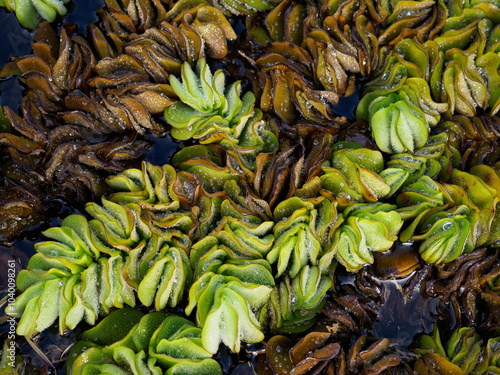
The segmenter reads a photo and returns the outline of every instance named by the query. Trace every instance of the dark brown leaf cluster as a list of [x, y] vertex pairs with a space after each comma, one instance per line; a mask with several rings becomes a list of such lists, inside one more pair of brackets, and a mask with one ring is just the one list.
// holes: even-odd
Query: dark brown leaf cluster
[[236, 37], [230, 24], [221, 12], [205, 3], [192, 7], [181, 2], [169, 9], [161, 1], [120, 1], [108, 0], [106, 9], [99, 9], [100, 25], [89, 25], [89, 35], [87, 39], [76, 33], [76, 25], [65, 24], [59, 34], [46, 22], [40, 23], [33, 35], [33, 54], [15, 59], [15, 67], [10, 65], [11, 71], [21, 74], [20, 79], [27, 89], [21, 102], [19, 116], [13, 109], [5, 108], [5, 114], [12, 127], [12, 133], [0, 133], [0, 150], [7, 160], [2, 171], [4, 209], [0, 217], [0, 225], [4, 227], [0, 239], [11, 238], [22, 229], [34, 227], [44, 219], [46, 201], [55, 198], [83, 203], [105, 192], [104, 178], [108, 175], [136, 165], [150, 144], [144, 136], [147, 132], [159, 136], [166, 130], [157, 117], [177, 98], [169, 84], [169, 74], [180, 74], [180, 67], [183, 61], [193, 62], [207, 55], [216, 58], [223, 58], [228, 53], [228, 41]]
[[500, 154], [500, 147], [499, 143], [500, 133], [500, 116], [484, 114], [473, 117], [468, 117], [461, 115], [455, 115], [445, 121], [440, 122], [434, 130], [437, 133], [445, 131], [449, 136], [449, 144], [461, 153], [460, 167], [464, 170], [468, 170], [474, 166], [480, 164], [493, 165], [499, 160]]
[[427, 1], [399, 3], [395, 2], [347, 1], [340, 3], [333, 1], [317, 2], [309, 1], [305, 3], [288, 0], [280, 3], [264, 17], [258, 14], [247, 17], [248, 44], [243, 49], [255, 63], [258, 78], [254, 82], [254, 91], [262, 93], [260, 105], [263, 110], [277, 115], [287, 123], [292, 123], [301, 117], [317, 121], [328, 122], [335, 116], [332, 108], [342, 96], [349, 96], [355, 93], [358, 78], [370, 76], [381, 65], [394, 45], [405, 38], [414, 38], [421, 42], [436, 37], [446, 21], [446, 6], [440, 2]]
[[326, 317], [323, 323], [328, 326], [330, 331], [334, 337], [348, 337], [361, 334], [364, 330], [371, 329], [372, 325], [377, 318], [379, 305], [384, 302], [383, 298], [384, 286], [380, 281], [371, 275], [365, 269], [356, 274], [354, 281], [354, 286], [346, 284], [339, 285], [337, 289], [327, 301], [325, 306], [322, 311]]
[[333, 374], [337, 375], [360, 374], [413, 374], [410, 366], [403, 362], [407, 360], [392, 348], [389, 339], [373, 340], [368, 341], [367, 336], [361, 335], [352, 346], [345, 342], [336, 340], [334, 335], [328, 332], [311, 332], [295, 344], [289, 339], [283, 336], [273, 336], [266, 345], [266, 354], [260, 358], [258, 372], [262, 375], [273, 374], [280, 375], [289, 374], [294, 375], [317, 374]]
[[481, 325], [486, 327], [500, 324], [500, 270], [499, 249], [493, 249], [481, 248], [470, 254], [462, 255], [452, 262], [437, 266], [426, 266], [415, 275], [415, 282], [422, 283], [421, 292], [429, 296], [451, 302], [455, 313], [457, 322], [469, 326], [477, 326]]

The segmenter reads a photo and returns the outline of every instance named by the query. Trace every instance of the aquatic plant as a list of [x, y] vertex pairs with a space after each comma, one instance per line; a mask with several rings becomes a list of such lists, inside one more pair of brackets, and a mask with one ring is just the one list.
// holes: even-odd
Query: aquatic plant
[[[9, 308], [20, 317], [17, 333], [31, 338], [57, 323], [61, 334], [84, 321], [91, 325], [111, 313], [74, 348], [67, 366], [69, 373], [222, 373], [220, 366], [211, 358], [223, 344], [237, 354], [245, 343], [260, 343], [268, 333], [304, 334], [298, 343], [279, 335], [268, 340], [261, 373], [432, 373], [436, 371], [469, 372], [474, 361], [477, 372], [498, 371], [497, 338], [499, 295], [498, 249], [500, 241], [500, 186], [497, 141], [499, 34], [497, 4], [420, 1], [390, 2], [348, 1], [281, 1], [183, 0], [173, 3], [148, 0], [107, 1], [107, 8], [98, 12], [101, 22], [90, 26], [87, 39], [77, 34], [75, 26], [63, 25], [60, 36], [45, 22], [35, 32], [32, 55], [18, 58], [1, 73], [20, 73], [27, 89], [19, 114], [6, 108], [7, 127], [1, 121], [2, 177], [0, 224], [9, 225], [25, 215], [29, 227], [46, 214], [47, 197], [87, 200], [87, 215], [72, 215], [44, 233], [51, 240], [37, 244], [37, 253], [17, 279], [21, 295]], [[477, 327], [456, 331], [440, 358], [438, 340], [412, 359], [402, 356], [387, 339], [367, 337], [389, 290], [373, 274], [383, 278], [410, 276], [402, 294], [419, 289], [423, 297], [441, 298], [458, 322]], [[181, 147], [168, 165], [131, 168], [149, 146], [145, 134], [164, 135], [163, 114], [174, 139], [193, 141]], [[355, 123], [337, 115], [344, 107], [344, 97], [357, 94], [360, 84], [363, 92]], [[158, 311], [183, 308], [192, 321]], [[137, 302], [156, 312], [145, 315], [133, 308]], [[0, 229], [7, 236], [15, 235], [19, 229]], [[242, 20], [231, 15], [247, 15], [245, 34]], [[342, 283], [348, 273], [352, 284]], [[116, 322], [119, 333], [108, 327]], [[241, 96], [242, 88], [254, 87]]]
[[500, 353], [497, 344], [499, 340], [498, 337], [492, 337], [486, 342], [481, 337], [473, 328], [463, 327], [454, 331], [447, 341], [443, 344], [439, 330], [437, 326], [435, 326], [431, 335], [422, 335], [416, 343], [415, 352], [423, 355], [423, 361], [430, 361], [440, 371], [444, 371], [468, 374], [472, 373], [477, 374], [494, 373], [498, 371], [499, 359]]
[[[427, 176], [422, 176], [413, 184], [405, 188], [397, 198], [400, 213], [405, 220], [411, 219], [415, 220], [399, 235], [402, 242], [412, 238], [416, 240], [424, 240], [420, 247], [421, 256], [425, 260], [432, 263], [450, 262], [461, 254], [471, 252], [475, 248], [489, 241], [491, 224], [496, 211], [497, 191], [493, 186], [497, 186], [495, 173], [491, 168], [484, 166], [479, 166], [470, 171], [474, 174], [462, 172], [455, 169], [451, 172], [449, 185], [442, 185], [432, 180]], [[424, 231], [419, 235], [413, 235], [417, 231]], [[490, 176], [492, 182], [485, 176]]]
[[222, 10], [226, 15], [246, 16], [260, 12], [266, 11], [271, 9], [277, 3], [280, 1], [274, 0], [269, 0], [249, 1], [245, 0], [241, 1], [227, 0], [210, 0], [210, 3], [215, 7]]
[[445, 133], [441, 133], [429, 137], [425, 145], [421, 148], [415, 150], [413, 154], [408, 152], [392, 155], [385, 168], [379, 174], [391, 188], [390, 192], [385, 196], [387, 199], [404, 187], [414, 182], [424, 175], [428, 176], [433, 179], [438, 179], [442, 181], [448, 180], [452, 167], [457, 167], [460, 156], [457, 150], [449, 146], [448, 137]]
[[[264, 337], [253, 311], [259, 310], [268, 300], [274, 280], [270, 272], [270, 267], [265, 267], [265, 261], [242, 261], [221, 265], [213, 271], [208, 270], [201, 274], [193, 284], [189, 292], [189, 303], [186, 309], [186, 315], [190, 315], [197, 306], [196, 319], [197, 324], [202, 327], [201, 339], [203, 347], [210, 353], [215, 354], [221, 342], [228, 346], [234, 352], [239, 352], [241, 341], [254, 343], [262, 341]], [[204, 242], [198, 246], [205, 246]]]
[[337, 214], [336, 204], [325, 198], [309, 201], [294, 197], [279, 203], [274, 212], [274, 218], [277, 223], [274, 228], [275, 241], [273, 246], [266, 258], [271, 265], [277, 263], [277, 269], [276, 278], [285, 273], [292, 278], [296, 277], [304, 266], [308, 265], [313, 266], [317, 264], [317, 260], [324, 250], [332, 244], [335, 231], [342, 222], [342, 217]]
[[331, 298], [328, 298], [321, 312], [326, 317], [322, 319], [321, 324], [330, 327], [329, 331], [333, 337], [341, 337], [345, 335], [361, 334], [363, 329], [370, 329], [379, 314], [378, 310], [378, 306], [384, 302], [383, 296], [385, 291], [384, 285], [364, 268], [355, 274], [354, 279], [354, 285], [342, 284], [336, 285], [335, 290], [332, 290]]
[[22, 271], [17, 280], [17, 287], [24, 292], [11, 307], [11, 313], [21, 317], [17, 333], [29, 337], [48, 328], [59, 316], [59, 329], [62, 334], [68, 328], [72, 329], [83, 319], [90, 324], [94, 324], [100, 315], [106, 315], [112, 307], [121, 308], [125, 305], [135, 306], [135, 294], [145, 306], [154, 305], [158, 311], [168, 306], [176, 306], [182, 297], [185, 286], [190, 284], [192, 273], [186, 249], [190, 244], [187, 234], [193, 223], [189, 214], [177, 210], [178, 205], [170, 212], [166, 211], [156, 214], [154, 210], [160, 208], [152, 205], [157, 196], [149, 197], [142, 208], [136, 201], [129, 203], [136, 187], [143, 188], [136, 179], [133, 187], [123, 182], [133, 182], [125, 176], [133, 175], [147, 177], [146, 184], [151, 175], [159, 179], [153, 180], [158, 192], [163, 186], [171, 189], [175, 181], [175, 171], [167, 166], [163, 169], [144, 164], [142, 172], [138, 170], [130, 170], [123, 175], [110, 179], [111, 187], [124, 188], [125, 192], [113, 194], [110, 199], [122, 201], [121, 205], [102, 197], [102, 206], [90, 202], [85, 209], [94, 219], [89, 221], [81, 215], [70, 215], [62, 223], [61, 227], [51, 228], [43, 233], [54, 241], [39, 242], [36, 247], [37, 253], [31, 259], [27, 270]]
[[76, 343], [69, 355], [67, 366], [67, 374], [83, 374], [91, 371], [96, 374], [126, 374], [130, 373], [142, 375], [168, 374], [222, 374], [220, 367], [208, 352], [202, 348], [200, 338], [201, 329], [196, 327], [193, 323], [183, 317], [157, 312], [144, 315], [136, 310], [122, 309], [114, 312], [105, 318], [95, 327], [83, 333], [83, 340]]
[[[500, 266], [498, 259], [498, 250], [492, 251], [482, 247], [469, 254], [463, 254], [452, 262], [436, 266], [426, 266], [426, 272], [430, 272], [427, 276], [421, 277], [424, 287], [422, 292], [429, 295], [439, 297], [456, 305], [457, 321], [468, 326], [473, 326], [481, 321], [494, 323], [497, 319], [495, 312], [500, 304], [500, 290], [498, 290]], [[488, 318], [480, 320], [480, 312], [485, 314]], [[481, 303], [483, 303], [486, 308], [481, 308]], [[460, 292], [463, 288], [464, 292]]]
[[173, 74], [170, 78], [170, 82], [174, 91], [180, 99], [165, 109], [165, 118], [172, 127], [171, 135], [178, 140], [197, 139], [202, 143], [218, 143], [230, 152], [234, 153], [236, 158], [240, 158], [246, 168], [255, 169], [255, 158], [261, 152], [269, 152], [276, 148], [278, 141], [259, 110], [254, 110], [255, 96], [249, 91], [240, 100], [241, 85], [239, 81], [226, 86], [224, 72], [220, 69], [213, 74], [203, 58], [197, 61], [196, 73], [186, 61], [182, 67], [182, 84]]
[[363, 351], [367, 340], [366, 336], [360, 336], [347, 352], [341, 343], [335, 341], [329, 332], [310, 332], [296, 343], [284, 336], [273, 336], [266, 345], [266, 355], [262, 359], [270, 368], [270, 374], [283, 374], [287, 373], [296, 375], [312, 373], [319, 374], [358, 372], [363, 371], [369, 373], [381, 373], [397, 367], [401, 362], [401, 357], [390, 349], [390, 343], [388, 339], [378, 340]]
[[343, 198], [349, 202], [375, 202], [387, 195], [390, 191], [390, 188], [384, 180], [379, 175], [383, 169], [384, 163], [382, 155], [379, 151], [375, 151], [363, 148], [349, 149], [339, 150], [334, 152], [330, 164], [324, 163], [322, 168], [324, 173], [320, 178], [322, 188], [332, 192], [338, 198]]
[[321, 270], [318, 266], [312, 267], [307, 265], [302, 267], [298, 275], [292, 278], [288, 275], [281, 279], [280, 283], [273, 287], [267, 303], [260, 312], [259, 317], [259, 323], [269, 331], [287, 333], [294, 333], [303, 332], [311, 328], [316, 321], [318, 313], [323, 307], [327, 299], [326, 294], [332, 285], [332, 280], [326, 275], [321, 274]]
[[373, 204], [355, 204], [351, 206], [343, 211], [344, 222], [339, 228], [332, 246], [321, 258], [319, 262], [320, 267], [325, 270], [330, 267], [334, 258], [351, 272], [357, 272], [366, 264], [373, 264], [373, 252], [389, 250], [397, 238], [399, 231], [403, 224], [403, 221], [399, 213], [395, 210], [396, 206], [385, 203], [375, 203]]
[[459, 162], [456, 166], [466, 171], [479, 164], [493, 165], [497, 162], [500, 152], [497, 148], [498, 131], [499, 121], [498, 116], [483, 115], [470, 118], [462, 115], [455, 115], [445, 121], [441, 121], [433, 131], [443, 131], [447, 133], [449, 137], [449, 146], [452, 152], [461, 156]]
[[[394, 83], [381, 82], [367, 87], [363, 97], [356, 110], [356, 117], [370, 122], [373, 137], [382, 151], [389, 153], [401, 153], [407, 151], [413, 152], [414, 150], [424, 146], [427, 140], [431, 126], [435, 126], [438, 122], [441, 114], [447, 110], [448, 104], [434, 102], [430, 94], [430, 89], [426, 81], [421, 78], [403, 78], [395, 79]], [[416, 124], [414, 127], [408, 124]]]
[[434, 39], [444, 27], [447, 17], [447, 3], [440, 1], [436, 2], [418, 1], [411, 1], [404, 3], [391, 1], [383, 4], [383, 9], [387, 17], [384, 21], [384, 28], [378, 37], [378, 41], [382, 46], [387, 44], [392, 45], [396, 44], [404, 38], [413, 38], [421, 43], [425, 41]]
[[12, 1], [14, 0], [4, 0], [0, 2], [0, 6], [5, 8], [8, 11], [14, 11], [21, 25], [30, 29], [34, 29], [41, 20], [46, 20], [49, 22], [53, 22], [57, 16], [62, 16], [66, 14], [67, 10], [65, 6], [70, 0], [58, 0], [52, 1], [34, 0]]
[[[138, 12], [132, 0], [129, 5], [109, 1], [107, 9], [98, 12], [102, 22], [97, 26], [91, 24], [89, 41], [77, 34], [75, 25], [64, 25], [59, 36], [47, 22], [40, 23], [34, 32], [33, 55], [18, 58], [7, 74], [21, 74], [21, 80], [29, 89], [21, 104], [21, 116], [8, 109], [5, 113], [12, 126], [12, 131], [0, 133], [2, 148], [19, 167], [10, 171], [9, 176], [15, 184], [25, 188], [24, 196], [36, 195], [42, 199], [62, 198], [69, 202], [76, 198], [80, 204], [102, 195], [106, 189], [104, 180], [109, 174], [121, 171], [131, 166], [133, 162], [141, 158], [151, 143], [141, 136], [147, 133], [158, 135], [165, 129], [155, 116], [163, 112], [167, 106], [175, 101], [176, 95], [168, 84], [170, 73], [180, 73], [182, 61], [188, 60], [192, 63], [206, 55], [222, 57], [228, 52], [227, 41], [237, 38], [230, 24], [221, 12], [205, 3], [194, 8], [185, 2], [179, 2], [179, 7], [168, 13], [163, 4], [147, 1], [138, 7], [142, 10]], [[44, 220], [47, 206], [18, 203], [18, 219], [29, 218], [28, 229]], [[20, 225], [6, 235], [10, 237], [19, 232]], [[14, 205], [16, 193], [12, 192], [3, 198], [11, 197]], [[196, 39], [198, 43], [186, 43], [191, 39]]]
[[176, 139], [184, 140], [194, 137], [196, 140], [200, 138], [206, 142], [210, 142], [210, 138], [219, 132], [226, 130], [234, 132], [234, 138], [238, 137], [249, 118], [252, 114], [255, 97], [251, 92], [247, 92], [244, 97], [240, 100], [241, 83], [237, 82], [225, 87], [225, 79], [222, 69], [212, 74], [204, 59], [199, 59], [197, 63], [195, 73], [188, 63], [184, 63], [182, 69], [182, 84], [175, 76], [171, 76], [170, 81], [173, 89], [181, 100], [165, 109], [165, 116], [169, 124], [173, 126], [172, 134]]

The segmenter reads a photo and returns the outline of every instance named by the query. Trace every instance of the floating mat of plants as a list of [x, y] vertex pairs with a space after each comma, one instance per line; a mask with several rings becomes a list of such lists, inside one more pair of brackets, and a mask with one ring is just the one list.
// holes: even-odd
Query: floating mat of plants
[[[108, 0], [85, 36], [73, 24], [52, 25], [47, 22], [66, 11], [62, 3], [36, 1], [4, 4], [27, 27], [34, 27], [31, 55], [15, 58], [1, 69], [2, 78], [18, 74], [26, 89], [18, 110], [4, 107], [0, 125], [1, 175], [0, 237], [11, 241], [51, 220], [50, 203], [56, 199], [79, 210], [43, 232], [45, 240], [35, 244], [35, 253], [17, 277], [18, 297], [4, 308], [7, 315], [17, 318], [17, 334], [33, 345], [49, 331], [76, 332], [74, 345], [61, 356], [60, 374], [221, 374], [228, 371], [219, 353], [251, 353], [250, 368], [259, 374], [500, 374], [500, 151], [499, 147], [500, 69], [500, 2], [384, 1], [201, 1]], [[166, 135], [182, 143], [164, 166], [145, 161], [148, 148], [158, 148]], [[9, 362], [9, 343], [5, 342], [0, 363], [0, 374], [29, 372], [21, 355]], [[405, 320], [409, 331], [392, 332], [386, 315]], [[343, 111], [349, 97], [361, 95], [354, 115]]]

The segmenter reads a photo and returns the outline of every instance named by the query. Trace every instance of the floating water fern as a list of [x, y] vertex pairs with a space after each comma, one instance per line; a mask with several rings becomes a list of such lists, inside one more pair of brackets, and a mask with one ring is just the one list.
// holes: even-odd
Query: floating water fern
[[396, 206], [383, 203], [377, 203], [373, 204], [360, 204], [352, 205], [343, 212], [345, 222], [340, 226], [338, 231], [335, 236], [335, 240], [331, 249], [323, 255], [319, 262], [321, 269], [328, 269], [335, 258], [351, 272], [356, 272], [366, 264], [372, 264], [374, 259], [372, 252], [385, 251], [391, 248], [402, 226], [403, 222], [400, 215], [395, 210]]
[[172, 105], [165, 110], [165, 116], [168, 122], [173, 126], [172, 135], [175, 139], [185, 140], [193, 137], [206, 141], [220, 132], [231, 134], [236, 138], [240, 135], [246, 123], [252, 114], [255, 98], [251, 92], [247, 92], [244, 97], [240, 100], [241, 83], [236, 82], [226, 87], [224, 74], [221, 69], [213, 74], [203, 58], [197, 61], [195, 72], [187, 62], [182, 65], [182, 84], [175, 76], [171, 75], [170, 82], [175, 92], [179, 97], [180, 101]]
[[200, 338], [201, 330], [186, 319], [178, 316], [157, 312], [144, 315], [138, 311], [127, 309], [114, 312], [102, 320], [97, 326], [83, 334], [83, 341], [79, 341], [71, 351], [67, 365], [67, 374], [120, 374], [159, 375], [164, 373], [169, 375], [192, 374], [214, 375], [222, 373], [219, 365], [212, 358], [211, 354], [202, 348]]
[[[164, 309], [166, 305], [175, 306], [182, 297], [185, 286], [191, 282], [191, 270], [186, 247], [189, 242], [186, 234], [192, 223], [189, 214], [178, 212], [165, 212], [160, 215], [148, 211], [152, 202], [162, 204], [161, 199], [150, 197], [144, 209], [136, 203], [119, 204], [103, 198], [103, 206], [92, 203], [87, 204], [87, 212], [95, 219], [90, 221], [80, 215], [71, 215], [64, 220], [61, 227], [48, 229], [44, 234], [55, 241], [42, 242], [36, 245], [37, 252], [29, 262], [28, 269], [21, 272], [17, 280], [18, 288], [24, 292], [12, 306], [12, 313], [21, 316], [17, 333], [29, 337], [48, 328], [59, 316], [59, 329], [61, 333], [67, 328], [73, 329], [82, 320], [94, 325], [100, 315], [105, 315], [113, 308], [122, 308], [125, 304], [132, 307], [136, 304], [135, 294], [147, 306], [154, 304], [158, 310]], [[130, 169], [129, 175], [147, 176], [146, 170], [155, 170], [152, 166], [144, 164], [142, 172]], [[115, 196], [110, 199], [124, 199], [134, 194], [133, 188]], [[127, 181], [126, 174], [112, 179], [111, 185], [116, 187], [117, 181]], [[161, 168], [156, 172], [172, 172], [175, 181], [175, 171]], [[160, 178], [156, 182], [161, 185], [165, 180]]]
[[465, 327], [455, 330], [447, 342], [443, 343], [439, 329], [435, 325], [431, 335], [422, 335], [417, 342], [415, 352], [424, 356], [421, 360], [422, 364], [429, 361], [435, 364], [435, 368], [439, 371], [446, 371], [451, 373], [474, 374], [483, 374], [498, 373], [500, 362], [499, 337], [492, 337], [485, 343], [479, 334], [472, 328]]
[[274, 246], [266, 257], [270, 264], [277, 264], [277, 278], [286, 272], [292, 279], [298, 275], [302, 268], [308, 265], [313, 266], [317, 264], [317, 259], [323, 252], [322, 248], [332, 243], [335, 230], [342, 221], [342, 217], [337, 215], [336, 205], [327, 199], [321, 199], [308, 201], [295, 197], [279, 203], [274, 212], [274, 217], [277, 222], [274, 228], [275, 236]]
[[264, 337], [254, 313], [260, 309], [267, 301], [275, 282], [272, 276], [270, 266], [259, 253], [249, 257], [235, 253], [229, 248], [221, 244], [217, 238], [209, 236], [194, 244], [191, 253], [191, 261], [195, 271], [196, 281], [192, 286], [189, 292], [189, 303], [186, 309], [188, 316], [197, 306], [196, 321], [202, 328], [202, 346], [214, 355], [217, 351], [221, 341], [235, 352], [239, 352], [240, 346], [240, 341], [251, 342], [260, 342]]
[[220, 69], [213, 74], [203, 58], [197, 61], [196, 73], [186, 61], [182, 66], [182, 83], [172, 74], [170, 78], [172, 88], [179, 97], [179, 101], [166, 108], [165, 117], [168, 123], [173, 127], [171, 133], [173, 137], [180, 140], [197, 139], [202, 143], [218, 143], [223, 147], [241, 157], [246, 167], [253, 169], [255, 164], [255, 159], [259, 153], [272, 151], [278, 144], [274, 131], [267, 122], [263, 120], [261, 110], [254, 110], [255, 97], [252, 92], [248, 92], [240, 99], [241, 85], [239, 81], [226, 86], [224, 73]]
[[330, 168], [325, 162], [323, 169], [324, 173], [320, 178], [322, 187], [332, 192], [339, 198], [344, 198], [350, 202], [375, 202], [387, 195], [391, 189], [379, 174], [383, 170], [384, 163], [382, 155], [379, 151], [368, 150], [369, 149], [351, 149], [335, 151], [333, 155]]
[[27, 28], [34, 29], [41, 20], [46, 20], [49, 22], [53, 22], [58, 15], [64, 15], [68, 12], [65, 6], [70, 0], [22, 0], [18, 1], [12, 0], [0, 0], [0, 6], [4, 7], [9, 11], [14, 11], [21, 25]]

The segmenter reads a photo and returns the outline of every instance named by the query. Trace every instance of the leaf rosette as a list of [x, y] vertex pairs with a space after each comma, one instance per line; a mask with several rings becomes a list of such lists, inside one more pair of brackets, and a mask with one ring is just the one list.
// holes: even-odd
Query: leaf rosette
[[276, 278], [287, 273], [293, 280], [304, 266], [316, 266], [318, 257], [322, 255], [324, 250], [332, 244], [336, 230], [342, 222], [342, 216], [337, 213], [337, 204], [326, 198], [306, 200], [297, 197], [293, 197], [281, 202], [274, 211], [274, 218], [276, 222], [274, 229], [274, 235], [275, 239], [273, 247], [266, 257], [267, 261], [272, 265], [276, 264]]
[[[153, 204], [157, 199], [151, 180], [171, 190], [176, 177], [172, 168], [155, 168], [149, 166], [150, 175], [145, 175], [149, 165], [145, 164], [142, 172], [138, 170], [130, 170], [117, 178], [111, 184], [114, 188], [126, 190], [112, 196], [122, 203], [116, 203], [103, 197], [101, 206], [95, 203], [87, 204], [87, 211], [94, 219], [89, 221], [81, 215], [70, 215], [63, 222], [61, 227], [50, 228], [44, 234], [53, 240], [36, 244], [36, 254], [31, 258], [27, 269], [20, 273], [17, 280], [18, 288], [23, 292], [10, 308], [19, 317], [18, 334], [30, 337], [48, 328], [59, 318], [59, 329], [62, 334], [68, 328], [72, 329], [82, 320], [93, 325], [99, 316], [108, 314], [111, 309], [136, 305], [136, 293], [141, 302], [147, 306], [154, 305], [157, 310], [176, 306], [182, 298], [185, 286], [191, 283], [192, 272], [187, 254], [190, 243], [188, 235], [192, 225], [191, 213], [187, 212], [157, 212], [158, 207]], [[166, 196], [163, 190], [163, 198], [158, 199], [168, 204], [163, 208], [176, 209], [179, 203]], [[146, 200], [142, 209], [136, 193], [139, 188], [141, 198]]]
[[107, 183], [109, 187], [117, 192], [109, 195], [107, 199], [121, 205], [126, 205], [130, 203], [136, 203], [143, 209], [157, 211], [177, 211], [180, 205], [179, 198], [175, 192], [174, 185], [177, 177], [174, 168], [169, 165], [164, 165], [163, 167], [155, 166], [147, 162], [143, 162], [141, 170], [137, 169], [128, 169], [123, 172], [108, 178]]
[[[421, 257], [425, 260], [432, 263], [450, 262], [463, 253], [468, 253], [487, 242], [490, 237], [490, 230], [496, 210], [497, 190], [491, 186], [499, 187], [496, 175], [491, 168], [484, 166], [477, 166], [471, 170], [474, 174], [453, 170], [450, 176], [450, 184], [442, 185], [432, 180], [427, 176], [423, 176], [413, 184], [404, 189], [402, 193], [397, 197], [398, 209], [404, 219], [414, 218], [413, 222], [399, 235], [402, 242], [411, 239], [424, 241], [420, 246]], [[422, 234], [415, 235], [416, 231]]]
[[379, 174], [383, 169], [384, 163], [382, 154], [378, 151], [371, 150], [363, 148], [357, 149], [347, 149], [335, 151], [330, 164], [324, 163], [322, 168], [324, 173], [320, 178], [322, 188], [332, 192], [337, 198], [344, 199], [349, 202], [375, 202], [387, 195], [390, 191], [390, 187]]
[[413, 152], [416, 149], [424, 146], [427, 140], [429, 132], [429, 128], [425, 119], [423, 112], [400, 99], [398, 95], [394, 94], [390, 94], [389, 96], [374, 100], [370, 105], [369, 109], [371, 118], [370, 119], [373, 137], [381, 150], [388, 153], [401, 153], [407, 151]]
[[262, 279], [258, 274], [255, 278], [251, 267], [242, 270], [232, 269], [238, 273], [238, 277], [206, 272], [193, 284], [189, 292], [189, 303], [185, 311], [189, 316], [196, 305], [197, 307], [196, 320], [198, 325], [202, 327], [202, 345], [209, 353], [216, 354], [221, 342], [228, 346], [234, 352], [239, 352], [241, 341], [253, 343], [262, 341], [264, 337], [254, 311], [258, 311], [267, 301], [271, 292], [271, 286], [261, 285]]
[[336, 260], [344, 266], [349, 272], [358, 272], [365, 264], [372, 264], [374, 260], [372, 252], [386, 251], [392, 247], [403, 224], [400, 214], [395, 209], [397, 207], [386, 203], [376, 203], [372, 204], [356, 204], [349, 207], [343, 211], [344, 223], [340, 226], [335, 234], [335, 238], [332, 247], [323, 255], [319, 261], [319, 265], [323, 273], [331, 267], [334, 260]]
[[444, 345], [439, 330], [435, 325], [431, 335], [422, 335], [418, 340], [414, 352], [422, 355], [421, 363], [416, 363], [416, 368], [427, 362], [435, 363], [433, 367], [438, 369], [438, 371], [446, 371], [451, 373], [472, 374], [482, 374], [495, 373], [498, 369], [498, 359], [500, 354], [498, 346], [499, 338], [495, 337], [491, 338], [485, 343], [479, 334], [473, 328], [465, 327], [460, 328], [454, 331]]
[[271, 272], [271, 267], [267, 261], [263, 259], [261, 254], [257, 252], [249, 257], [238, 249], [236, 253], [223, 244], [224, 238], [220, 236], [222, 244], [217, 237], [209, 236], [193, 245], [190, 256], [192, 267], [195, 271], [195, 281], [189, 291], [189, 301], [185, 314], [190, 315], [197, 306], [196, 321], [202, 329], [202, 346], [209, 352], [215, 355], [221, 342], [228, 346], [234, 352], [239, 352], [241, 341], [254, 343], [261, 341], [264, 337], [259, 323], [255, 314], [267, 301], [275, 282]]
[[472, 117], [468, 117], [461, 115], [455, 115], [445, 121], [440, 122], [436, 127], [434, 131], [442, 131], [447, 133], [449, 140], [448, 147], [453, 155], [453, 159], [457, 161], [453, 167], [467, 171], [476, 165], [481, 164], [492, 165], [496, 163], [500, 152], [497, 148], [497, 136], [500, 125], [498, 116], [484, 115]]
[[384, 179], [391, 189], [390, 193], [385, 197], [388, 198], [400, 191], [400, 189], [414, 182], [424, 175], [442, 180], [448, 179], [451, 172], [452, 167], [456, 167], [460, 159], [460, 155], [457, 150], [449, 146], [448, 137], [446, 133], [440, 133], [429, 137], [424, 147], [416, 150], [413, 154], [408, 152], [399, 154], [392, 155], [385, 168], [379, 175]]
[[241, 82], [235, 82], [225, 87], [225, 77], [223, 71], [219, 70], [212, 74], [204, 59], [198, 59], [195, 73], [188, 62], [182, 64], [182, 83], [173, 74], [170, 78], [170, 83], [174, 91], [179, 96], [180, 101], [173, 104], [165, 110], [165, 117], [168, 123], [173, 126], [172, 133], [173, 137], [180, 140], [186, 140], [192, 138], [199, 139], [206, 144], [218, 139], [218, 133], [230, 134], [236, 141], [242, 132], [248, 119], [252, 116], [255, 96], [249, 91], [240, 100]]
[[[139, 312], [125, 309], [113, 313], [104, 319], [99, 325], [83, 334], [84, 341], [79, 341], [71, 351], [67, 365], [69, 374], [117, 374], [158, 375], [165, 373], [170, 375], [191, 374], [213, 375], [222, 373], [219, 365], [213, 360], [211, 355], [201, 347], [200, 328], [195, 327], [193, 323], [184, 318], [174, 315], [168, 315], [164, 313], [152, 313], [144, 315]], [[119, 321], [128, 318], [127, 322]]]
[[300, 270], [299, 274], [292, 279], [287, 274], [278, 285], [274, 286], [271, 292], [270, 297], [266, 304], [259, 313], [259, 318], [260, 324], [268, 330], [281, 332], [292, 333], [302, 332], [312, 327], [316, 321], [316, 317], [318, 313], [323, 307], [326, 301], [326, 294], [332, 285], [332, 281], [330, 277], [322, 274], [319, 267], [306, 265]]

